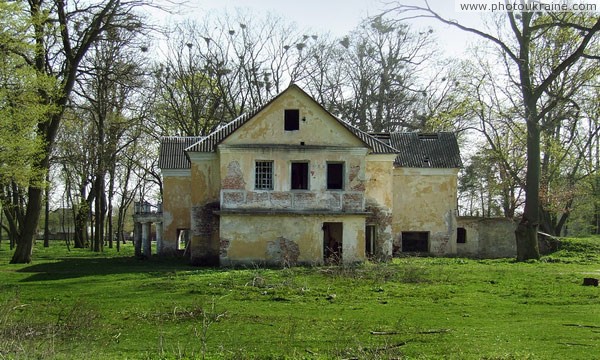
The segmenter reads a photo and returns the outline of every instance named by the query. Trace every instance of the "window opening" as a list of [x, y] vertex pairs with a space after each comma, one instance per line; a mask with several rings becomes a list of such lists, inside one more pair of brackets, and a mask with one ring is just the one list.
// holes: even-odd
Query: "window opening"
[[344, 185], [344, 180], [343, 182], [344, 174], [344, 163], [327, 163], [327, 189], [332, 190], [342, 190]]
[[291, 190], [308, 190], [309, 186], [308, 185], [309, 178], [308, 173], [309, 164], [306, 162], [292, 162], [291, 165]]
[[255, 168], [255, 189], [260, 190], [273, 190], [273, 161], [256, 161]]
[[402, 232], [402, 252], [429, 252], [429, 232]]
[[376, 230], [376, 225], [366, 225], [365, 234], [365, 255], [368, 257], [372, 257], [375, 253]]
[[285, 109], [284, 112], [284, 128], [286, 131], [290, 131], [299, 130], [299, 110], [297, 109]]
[[190, 241], [191, 235], [191, 230], [189, 229], [177, 229], [177, 250], [185, 250], [187, 247]]
[[427, 167], [431, 167], [430, 157], [429, 159], [429, 157], [425, 157], [423, 161], [424, 166]]
[[466, 243], [467, 239], [467, 233], [465, 228], [461, 227], [457, 228], [457, 243], [461, 243], [462, 244]]

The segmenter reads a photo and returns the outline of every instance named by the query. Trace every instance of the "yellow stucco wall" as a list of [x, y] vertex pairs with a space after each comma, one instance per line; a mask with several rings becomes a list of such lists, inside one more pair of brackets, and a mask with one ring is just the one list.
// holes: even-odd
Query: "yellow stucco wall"
[[163, 231], [162, 240], [163, 238], [163, 251], [166, 253], [173, 253], [177, 248], [177, 229], [190, 229], [191, 186], [191, 178], [188, 171], [179, 171], [176, 173], [163, 170]]
[[376, 225], [377, 232], [375, 244], [375, 253], [376, 257], [383, 259], [391, 257], [392, 253], [393, 234], [392, 231], [392, 216], [394, 208], [393, 184], [394, 176], [394, 171], [393, 162], [396, 155], [369, 155], [366, 159], [366, 186], [365, 190], [366, 204], [366, 210], [373, 214], [367, 218], [367, 224], [372, 225]]
[[296, 147], [268, 147], [257, 149], [240, 146], [230, 146], [228, 147], [220, 147], [219, 152], [221, 163], [221, 179], [231, 179], [235, 177], [242, 178], [232, 182], [241, 186], [232, 185], [230, 189], [253, 191], [255, 187], [255, 161], [273, 161], [274, 183], [273, 191], [291, 191], [291, 162], [309, 162], [309, 191], [327, 191], [327, 162], [344, 162], [344, 185], [346, 191], [364, 191], [365, 171], [365, 160], [366, 148], [348, 148], [341, 150], [332, 148], [304, 149]]
[[322, 228], [324, 223], [331, 222], [343, 223], [342, 259], [343, 263], [351, 263], [365, 260], [364, 229], [364, 216], [354, 215], [340, 216], [321, 215], [276, 214], [221, 214], [220, 221], [221, 245], [221, 265], [249, 264], [254, 263], [281, 264], [282, 257], [291, 259], [293, 264], [323, 264], [323, 249], [324, 233]]
[[219, 200], [219, 193], [221, 185], [220, 180], [220, 166], [219, 157], [215, 153], [203, 154], [193, 153], [189, 155], [191, 160], [191, 174], [192, 180], [190, 184], [191, 196], [191, 200], [193, 204], [202, 204]]
[[[376, 255], [387, 259], [403, 231], [425, 231], [429, 233], [429, 252], [440, 255], [456, 253], [456, 207], [457, 169], [414, 169], [393, 167], [394, 155], [372, 155], [367, 146], [312, 99], [296, 87], [291, 87], [219, 144], [215, 153], [188, 153], [192, 164], [188, 177], [165, 177], [165, 244], [174, 243], [177, 228], [192, 229], [192, 258], [199, 258], [198, 264], [210, 262], [210, 257], [220, 259], [221, 265], [241, 263], [281, 262], [282, 254], [292, 256], [296, 263], [323, 263], [323, 223], [343, 223], [343, 262], [353, 262], [365, 260], [365, 225], [376, 225]], [[255, 185], [255, 161], [274, 161], [273, 190], [256, 190]], [[292, 162], [308, 162], [309, 188], [305, 190], [291, 190], [291, 166]], [[344, 188], [340, 190], [327, 190], [327, 164], [331, 162], [344, 162]], [[299, 130], [286, 131], [284, 125], [285, 109], [299, 109]]]
[[429, 252], [436, 255], [456, 254], [456, 218], [457, 196], [457, 179], [458, 169], [396, 168], [394, 172], [394, 196], [393, 229], [395, 245], [401, 244], [401, 232], [407, 231], [429, 232]]
[[[225, 145], [248, 144], [270, 144], [299, 145], [302, 141], [307, 146], [331, 146], [354, 147], [364, 147], [363, 142], [348, 131], [345, 127], [338, 122], [319, 105], [297, 88], [291, 87], [276, 99], [265, 107], [248, 122], [221, 143]], [[299, 109], [300, 119], [299, 130], [291, 131], [284, 131], [284, 109]]]

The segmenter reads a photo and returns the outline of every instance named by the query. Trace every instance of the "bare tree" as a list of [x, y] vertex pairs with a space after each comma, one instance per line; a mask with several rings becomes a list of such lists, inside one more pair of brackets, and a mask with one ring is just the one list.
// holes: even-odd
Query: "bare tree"
[[[527, 171], [525, 183], [525, 206], [522, 218], [516, 231], [517, 245], [517, 260], [539, 259], [537, 235], [540, 222], [541, 138], [540, 134], [542, 119], [559, 104], [559, 99], [546, 96], [551, 86], [573, 66], [582, 59], [591, 58], [600, 58], [597, 54], [590, 53], [589, 48], [600, 30], [600, 18], [570, 13], [558, 13], [542, 14], [530, 12], [507, 12], [504, 18], [509, 29], [506, 34], [493, 34], [465, 26], [440, 16], [425, 0], [422, 6], [403, 5], [399, 4], [389, 10], [402, 18], [424, 17], [439, 21], [477, 35], [489, 41], [500, 49], [515, 70], [514, 86], [518, 88], [521, 99], [521, 107], [527, 128]], [[573, 47], [564, 53], [554, 55], [556, 60], [551, 68], [540, 74], [535, 73], [535, 61], [541, 61], [533, 57], [534, 46], [545, 33], [558, 28], [574, 29], [578, 34]]]
[[[57, 135], [62, 117], [68, 103], [76, 79], [79, 74], [80, 64], [90, 48], [102, 34], [111, 29], [139, 29], [141, 21], [139, 16], [135, 14], [135, 9], [144, 3], [139, 1], [130, 1], [108, 0], [99, 3], [73, 2], [68, 4], [63, 0], [46, 1], [42, 0], [30, 0], [27, 12], [31, 19], [31, 42], [35, 43], [36, 49], [33, 56], [23, 54], [26, 62], [40, 73], [57, 79], [59, 86], [57, 93], [48, 93], [41, 90], [41, 102], [54, 104], [57, 110], [47, 114], [44, 119], [37, 124], [37, 136], [45, 143], [44, 155], [36, 162], [35, 167], [41, 169], [48, 169], [50, 157]], [[27, 192], [27, 205], [25, 215], [19, 227], [16, 249], [10, 263], [26, 263], [31, 261], [31, 252], [43, 201], [43, 178], [30, 182]]]

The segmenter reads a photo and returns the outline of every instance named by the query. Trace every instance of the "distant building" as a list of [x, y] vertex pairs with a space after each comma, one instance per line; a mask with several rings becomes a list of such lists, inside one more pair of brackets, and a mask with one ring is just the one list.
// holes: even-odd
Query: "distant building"
[[163, 198], [160, 254], [186, 253], [191, 256], [192, 263], [200, 265], [271, 264], [320, 264], [332, 261], [347, 263], [361, 262], [370, 257], [385, 259], [401, 252], [422, 252], [438, 255], [457, 254], [457, 177], [461, 162], [457, 141], [453, 133], [420, 134], [416, 133], [367, 134], [331, 114], [296, 85], [292, 85], [267, 104], [232, 121], [206, 137], [167, 137], [162, 139], [159, 163], [163, 178]]

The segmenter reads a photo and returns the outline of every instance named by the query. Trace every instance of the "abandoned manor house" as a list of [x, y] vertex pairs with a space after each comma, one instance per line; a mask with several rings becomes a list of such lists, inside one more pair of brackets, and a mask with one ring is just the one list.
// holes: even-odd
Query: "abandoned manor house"
[[458, 144], [454, 133], [385, 133], [367, 134], [333, 115], [300, 88], [293, 84], [265, 105], [239, 117], [205, 137], [164, 137], [161, 142], [159, 163], [163, 178], [163, 203], [157, 237], [157, 253], [167, 255], [184, 253], [197, 265], [280, 264], [322, 264], [332, 262], [355, 263], [369, 258], [386, 259], [403, 252], [421, 252], [436, 255], [457, 255], [457, 236], [461, 237], [457, 222], [457, 178], [461, 163]]

